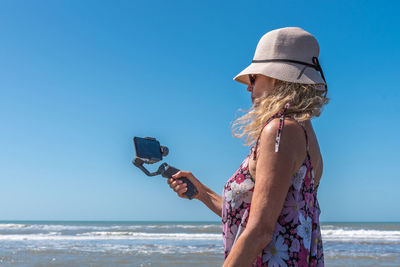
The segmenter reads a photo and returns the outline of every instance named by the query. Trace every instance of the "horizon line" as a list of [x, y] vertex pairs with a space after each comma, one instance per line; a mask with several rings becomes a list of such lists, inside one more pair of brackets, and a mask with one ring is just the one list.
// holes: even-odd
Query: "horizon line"
[[[48, 220], [44, 219], [36, 220], [32, 220], [28, 219], [24, 220], [20, 219], [14, 220], [6, 219], [8, 220], [1, 220], [0, 218], [0, 223], [17, 222], [76, 222], [109, 222], [134, 223], [136, 222], [141, 223], [146, 223], [144, 222], [151, 223], [221, 223], [221, 221], [197, 220], [199, 221], [179, 220], [56, 220], [52, 219]], [[357, 221], [353, 220], [355, 221], [321, 221], [319, 222], [325, 224], [328, 223], [400, 223], [400, 221]]]

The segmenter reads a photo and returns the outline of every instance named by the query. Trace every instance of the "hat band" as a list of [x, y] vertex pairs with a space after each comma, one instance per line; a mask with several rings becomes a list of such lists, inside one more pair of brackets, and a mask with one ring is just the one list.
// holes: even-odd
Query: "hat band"
[[319, 72], [320, 72], [321, 76], [325, 83], [325, 88], [326, 88], [324, 97], [326, 97], [327, 91], [328, 90], [327, 85], [322, 69], [320, 65], [317, 57], [313, 57], [312, 60], [314, 64], [312, 64], [305, 62], [295, 60], [287, 59], [274, 59], [256, 60], [252, 60], [252, 63], [256, 63], [273, 62], [288, 62], [300, 64], [305, 65], [309, 67], [311, 67], [315, 69]]

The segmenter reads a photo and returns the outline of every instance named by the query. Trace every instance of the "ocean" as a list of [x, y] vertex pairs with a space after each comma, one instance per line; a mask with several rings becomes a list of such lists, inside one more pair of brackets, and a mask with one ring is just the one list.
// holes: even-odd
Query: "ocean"
[[[0, 225], [0, 266], [221, 266], [224, 261], [221, 223], [217, 222], [129, 222], [29, 221], [2, 221]], [[400, 266], [400, 223], [327, 223], [322, 223], [322, 235], [326, 266]]]

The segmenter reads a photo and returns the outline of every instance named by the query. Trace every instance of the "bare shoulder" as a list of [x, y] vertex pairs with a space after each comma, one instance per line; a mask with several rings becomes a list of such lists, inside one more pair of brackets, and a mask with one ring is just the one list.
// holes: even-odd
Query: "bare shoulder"
[[291, 167], [294, 174], [300, 166], [304, 160], [306, 151], [305, 152], [306, 142], [302, 126], [296, 121], [287, 117], [283, 122], [285, 124], [283, 125], [279, 143], [279, 149], [278, 153], [275, 152], [275, 147], [276, 139], [280, 123], [280, 118], [274, 118], [266, 125], [261, 134], [260, 139], [260, 145], [259, 143], [261, 153], [271, 153], [271, 156], [275, 157], [274, 153], [280, 154], [275, 156], [278, 157], [285, 162], [290, 162]]
[[[288, 134], [285, 135], [289, 136], [301, 134], [303, 133], [303, 130], [301, 126], [298, 122], [293, 119], [289, 118], [285, 118], [283, 122], [284, 124], [282, 131], [284, 131]], [[275, 131], [275, 133], [276, 133], [279, 127], [280, 122], [280, 118], [275, 118], [271, 120], [265, 128], [268, 129], [272, 130], [272, 132]]]
[[[281, 145], [288, 146], [292, 147], [291, 151], [297, 147], [292, 145], [297, 144], [298, 146], [304, 148], [306, 143], [305, 144], [304, 133], [302, 127], [298, 122], [292, 119], [285, 118], [284, 122], [283, 120], [284, 126], [283, 124], [280, 140], [279, 149], [280, 151]], [[268, 124], [262, 132], [260, 139], [265, 141], [270, 142], [275, 144], [275, 140], [277, 135], [280, 123], [280, 118], [273, 118]], [[298, 145], [299, 141], [303, 144]]]

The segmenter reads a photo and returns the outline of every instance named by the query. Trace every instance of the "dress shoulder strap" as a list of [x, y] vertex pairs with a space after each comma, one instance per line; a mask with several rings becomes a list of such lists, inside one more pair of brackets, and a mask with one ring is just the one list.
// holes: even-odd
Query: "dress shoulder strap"
[[282, 111], [276, 113], [268, 119], [266, 123], [263, 126], [261, 130], [255, 145], [254, 150], [253, 157], [254, 161], [256, 159], [256, 155], [258, 143], [261, 136], [261, 133], [265, 126], [273, 119], [279, 116], [280, 117], [280, 121], [275, 142], [275, 152], [278, 152], [279, 148], [280, 139], [284, 123], [285, 112], [290, 105], [290, 103], [286, 103]]
[[311, 161], [310, 157], [309, 148], [309, 142], [307, 132], [305, 128], [305, 125], [303, 121], [299, 121], [299, 123], [302, 127], [305, 134], [306, 142], [306, 147], [307, 157], [309, 162]]

